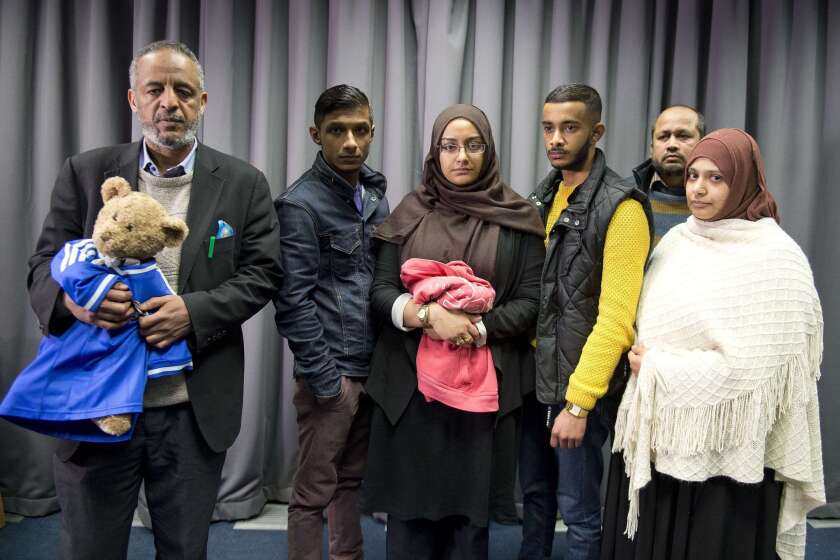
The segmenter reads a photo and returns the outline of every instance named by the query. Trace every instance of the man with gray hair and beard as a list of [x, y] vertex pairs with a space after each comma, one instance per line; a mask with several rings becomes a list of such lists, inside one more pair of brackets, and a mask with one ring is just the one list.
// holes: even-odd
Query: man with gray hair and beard
[[[139, 49], [131, 63], [128, 102], [143, 128], [142, 141], [97, 149], [67, 158], [56, 181], [49, 210], [35, 252], [29, 262], [28, 284], [31, 302], [44, 334], [60, 334], [77, 320], [116, 330], [134, 318], [135, 304], [144, 315], [137, 318], [141, 334], [152, 347], [164, 348], [185, 337], [193, 356], [193, 371], [147, 381], [143, 409], [127, 442], [103, 444], [64, 442], [54, 457], [55, 482], [62, 515], [62, 545], [64, 558], [125, 559], [130, 529], [141, 481], [145, 487], [158, 558], [205, 559], [209, 526], [217, 495], [226, 451], [240, 430], [243, 388], [243, 348], [241, 324], [263, 307], [276, 291], [281, 279], [278, 225], [265, 175], [251, 165], [199, 143], [195, 138], [207, 101], [203, 70], [194, 53], [183, 44], [160, 41]], [[87, 311], [68, 297], [50, 275], [51, 259], [69, 239], [89, 238], [102, 203], [99, 188], [105, 177], [123, 176], [134, 188], [157, 199], [170, 214], [185, 220], [190, 231], [181, 248], [165, 249], [155, 257], [174, 294], [137, 303], [126, 285], [117, 283], [96, 312]]]

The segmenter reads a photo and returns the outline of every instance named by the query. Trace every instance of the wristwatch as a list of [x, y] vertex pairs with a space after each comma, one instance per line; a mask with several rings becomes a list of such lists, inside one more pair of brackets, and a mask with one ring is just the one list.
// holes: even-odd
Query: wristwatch
[[584, 409], [578, 405], [574, 404], [570, 402], [566, 402], [565, 409], [572, 415], [578, 418], [586, 418], [590, 412], [588, 410]]
[[416, 314], [417, 318], [421, 324], [422, 328], [428, 328], [430, 325], [430, 308], [429, 304], [421, 305]]

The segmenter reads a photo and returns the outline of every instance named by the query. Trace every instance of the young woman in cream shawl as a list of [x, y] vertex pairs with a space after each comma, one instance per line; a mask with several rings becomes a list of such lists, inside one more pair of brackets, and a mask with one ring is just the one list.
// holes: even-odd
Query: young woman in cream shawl
[[742, 130], [724, 128], [706, 136], [692, 151], [686, 170], [686, 193], [692, 217], [670, 231], [655, 249], [645, 279], [637, 317], [638, 339], [628, 356], [633, 374], [624, 395], [617, 420], [603, 534], [602, 558], [725, 559], [804, 558], [805, 548], [805, 517], [808, 511], [825, 502], [816, 386], [823, 349], [821, 308], [808, 261], [799, 246], [779, 227], [776, 205], [766, 187], [762, 157], [754, 139]]

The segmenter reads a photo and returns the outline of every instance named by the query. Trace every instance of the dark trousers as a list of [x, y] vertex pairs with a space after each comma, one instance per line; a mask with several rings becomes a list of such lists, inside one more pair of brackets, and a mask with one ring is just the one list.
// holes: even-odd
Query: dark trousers
[[[520, 449], [520, 483], [523, 495], [523, 537], [519, 559], [541, 559], [551, 555], [557, 510], [567, 526], [566, 540], [567, 548], [564, 558], [568, 560], [597, 560], [600, 553], [601, 511], [600, 488], [604, 467], [601, 449], [608, 436], [608, 429], [603, 423], [597, 406], [589, 415], [586, 430], [581, 447], [572, 449], [554, 449], [550, 447], [550, 430], [546, 425], [546, 406], [538, 403], [534, 395], [528, 395], [523, 405], [522, 439]], [[562, 407], [556, 405], [551, 422]]]
[[53, 458], [56, 489], [62, 513], [62, 547], [64, 560], [117, 560], [126, 558], [131, 524], [141, 482], [145, 482], [145, 490], [151, 518], [157, 559], [206, 559], [209, 526], [220, 483], [225, 454], [214, 452], [208, 447], [198, 429], [191, 407], [188, 403], [169, 407], [148, 409], [140, 415], [132, 438], [125, 442], [109, 444], [81, 443], [68, 458]]
[[387, 524], [386, 545], [386, 556], [388, 560], [486, 560], [488, 556], [489, 528], [470, 525], [468, 518], [461, 516], [451, 516], [437, 521], [418, 519], [404, 521], [389, 515]]
[[329, 557], [334, 560], [362, 559], [362, 539], [358, 495], [366, 462], [370, 427], [371, 403], [364, 390], [364, 379], [342, 377], [342, 394], [320, 403], [302, 380], [298, 381], [293, 401], [296, 406], [300, 447], [293, 491], [289, 505], [288, 528], [289, 560], [317, 560], [321, 558], [324, 510], [326, 510], [329, 533]]

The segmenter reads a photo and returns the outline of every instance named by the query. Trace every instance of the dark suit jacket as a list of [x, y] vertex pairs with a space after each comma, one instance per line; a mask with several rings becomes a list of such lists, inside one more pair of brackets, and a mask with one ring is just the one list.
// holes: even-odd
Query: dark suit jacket
[[[243, 390], [243, 344], [241, 324], [264, 306], [275, 292], [281, 279], [278, 224], [267, 181], [261, 172], [247, 163], [200, 144], [197, 149], [187, 220], [190, 231], [182, 247], [178, 289], [188, 309], [194, 331], [188, 342], [193, 353], [194, 369], [187, 377], [187, 389], [199, 427], [210, 448], [220, 452], [232, 444], [240, 429]], [[60, 334], [74, 319], [63, 303], [63, 293], [50, 274], [50, 261], [67, 240], [91, 237], [96, 217], [103, 204], [100, 192], [101, 183], [110, 176], [122, 176], [137, 189], [140, 142], [92, 150], [66, 159], [55, 184], [50, 207], [35, 252], [29, 262], [28, 285], [31, 303], [44, 333]], [[235, 236], [216, 241], [212, 258], [208, 258], [209, 239], [221, 218], [234, 228]]]

